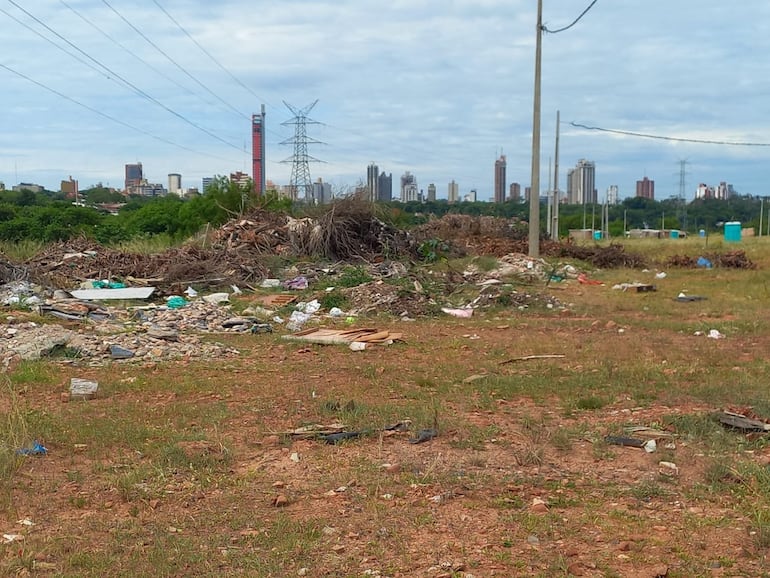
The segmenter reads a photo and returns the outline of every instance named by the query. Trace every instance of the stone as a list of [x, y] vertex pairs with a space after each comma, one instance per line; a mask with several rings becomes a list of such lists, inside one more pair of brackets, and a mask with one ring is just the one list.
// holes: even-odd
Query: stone
[[285, 494], [280, 494], [273, 498], [272, 505], [279, 508], [281, 507], [285, 507], [289, 505], [289, 500]]

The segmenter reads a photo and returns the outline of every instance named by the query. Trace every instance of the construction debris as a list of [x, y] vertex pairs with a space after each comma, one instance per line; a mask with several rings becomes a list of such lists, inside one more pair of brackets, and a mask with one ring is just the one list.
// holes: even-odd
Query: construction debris
[[716, 267], [740, 269], [756, 269], [756, 264], [748, 258], [744, 250], [734, 250], [723, 253], [706, 253], [700, 256], [696, 257], [685, 255], [674, 255], [667, 258], [665, 264], [670, 267], [693, 268], [699, 267], [699, 261], [708, 265], [701, 265], [707, 268]]
[[289, 335], [284, 335], [283, 339], [295, 341], [302, 341], [319, 344], [338, 344], [349, 345], [353, 343], [380, 344], [391, 344], [396, 341], [402, 340], [403, 334], [369, 328], [342, 330], [322, 328], [314, 328]]

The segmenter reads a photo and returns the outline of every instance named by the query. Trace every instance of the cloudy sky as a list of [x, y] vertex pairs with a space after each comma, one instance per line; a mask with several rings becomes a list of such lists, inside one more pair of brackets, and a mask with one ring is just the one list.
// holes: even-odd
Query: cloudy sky
[[[373, 161], [397, 180], [406, 169], [415, 174], [421, 189], [435, 182], [439, 197], [445, 197], [449, 180], [457, 180], [462, 194], [475, 187], [481, 201], [492, 196], [494, 159], [502, 152], [508, 158], [508, 182], [530, 183], [536, 0], [40, 0], [0, 0], [0, 103], [0, 182], [35, 182], [57, 191], [61, 180], [71, 175], [85, 188], [98, 182], [122, 188], [125, 163], [141, 161], [150, 181], [166, 183], [168, 172], [182, 173], [184, 187], [200, 186], [200, 177], [250, 169], [250, 115], [265, 103], [267, 115], [267, 177], [280, 185], [289, 181], [291, 147], [279, 143], [292, 136], [293, 127], [280, 124], [292, 116], [283, 101], [301, 108], [317, 100], [308, 134], [326, 144], [310, 146], [310, 154], [326, 162], [311, 165], [311, 173], [341, 189], [365, 179], [367, 165]], [[563, 189], [567, 169], [583, 158], [594, 161], [600, 200], [609, 185], [619, 185], [621, 197], [634, 195], [636, 181], [646, 175], [656, 182], [656, 198], [666, 198], [679, 192], [680, 161], [686, 160], [686, 194], [691, 199], [698, 183], [730, 182], [741, 193], [769, 195], [770, 147], [717, 145], [643, 138], [583, 129], [569, 123], [677, 138], [770, 144], [770, 3], [763, 0], [728, 2], [712, 0], [600, 0], [572, 29], [543, 36], [542, 188], [547, 189], [549, 157], [553, 157], [557, 109], [561, 111], [560, 185]], [[570, 24], [591, 0], [544, 0], [544, 23], [551, 31]]]

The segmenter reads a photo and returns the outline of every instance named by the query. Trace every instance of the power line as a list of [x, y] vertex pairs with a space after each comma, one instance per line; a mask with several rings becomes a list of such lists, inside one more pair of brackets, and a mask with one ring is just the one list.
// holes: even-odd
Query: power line
[[564, 27], [555, 30], [551, 30], [546, 27], [548, 26], [543, 26], [542, 29], [545, 32], [553, 34], [559, 33], [565, 31], [569, 29], [579, 22], [591, 9], [595, 5], [598, 0], [593, 0], [583, 12], [572, 22], [568, 25]]
[[[184, 116], [170, 108], [135, 85], [96, 59], [91, 56], [72, 42], [54, 30], [35, 16], [20, 6], [13, 0], [8, 0], [8, 2], [27, 15], [33, 20], [97, 65], [106, 72], [99, 71], [90, 65], [87, 65], [114, 82], [118, 83], [118, 80], [126, 86], [131, 88], [137, 94], [159, 106], [176, 117], [211, 137], [239, 151], [243, 150], [239, 147], [229, 142]], [[57, 44], [47, 39], [44, 35], [25, 24], [26, 27], [35, 33], [53, 44], [67, 54], [72, 56], [72, 54]], [[11, 16], [7, 12], [3, 11], [5, 14]], [[76, 60], [83, 62], [80, 58]], [[21, 22], [14, 18], [17, 22]]]
[[171, 82], [189, 94], [195, 96], [195, 93], [181, 83], [162, 72], [102, 29], [97, 24], [90, 20], [79, 11], [64, 0], [59, 2], [96, 30], [109, 40], [118, 46], [137, 60], [152, 70], [161, 77]]
[[224, 161], [233, 163], [232, 159], [228, 159], [207, 153], [201, 152], [196, 150], [153, 134], [147, 131], [101, 111], [90, 106], [64, 94], [4, 64], [0, 63], [0, 68], [4, 69], [13, 74], [46, 90], [95, 114], [164, 143], [168, 144], [186, 151]]
[[264, 102], [273, 108], [277, 108], [258, 95], [238, 78], [222, 64], [204, 47], [170, 14], [157, 0], [153, 0], [154, 4], [191, 40], [203, 53], [233, 80], [257, 99]]
[[568, 123], [572, 126], [584, 129], [636, 137], [670, 141], [700, 144], [710, 144], [732, 146], [763, 147], [770, 147], [770, 143], [747, 142], [699, 139], [666, 136], [650, 134], [591, 126], [573, 122]]
[[205, 90], [225, 106], [239, 116], [250, 120], [250, 117], [237, 109], [215, 93], [208, 87], [194, 76], [164, 51], [139, 29], [135, 26], [119, 12], [106, 0], [101, 1], [139, 35], [165, 57], [182, 72], [197, 84]]

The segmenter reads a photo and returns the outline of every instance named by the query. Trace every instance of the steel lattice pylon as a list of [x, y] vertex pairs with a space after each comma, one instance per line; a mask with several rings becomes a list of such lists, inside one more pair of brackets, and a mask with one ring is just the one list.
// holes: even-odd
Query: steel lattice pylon
[[301, 109], [295, 107], [283, 100], [284, 104], [295, 117], [282, 123], [283, 126], [294, 125], [294, 137], [284, 140], [281, 144], [294, 146], [294, 155], [280, 162], [292, 164], [290, 183], [293, 199], [297, 200], [300, 194], [304, 195], [304, 200], [312, 200], [312, 184], [309, 166], [309, 162], [324, 162], [309, 155], [308, 144], [325, 144], [307, 136], [307, 124], [321, 124], [311, 119], [307, 115], [319, 101], [317, 100]]

